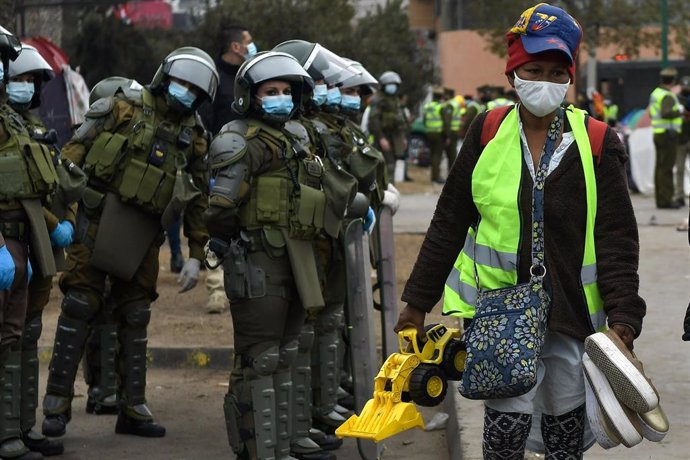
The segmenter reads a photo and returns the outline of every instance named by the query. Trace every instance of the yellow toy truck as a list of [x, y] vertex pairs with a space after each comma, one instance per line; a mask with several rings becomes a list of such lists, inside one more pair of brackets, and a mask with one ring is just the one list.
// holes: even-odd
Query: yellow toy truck
[[373, 398], [368, 401], [360, 415], [353, 415], [336, 430], [336, 435], [340, 437], [352, 437], [372, 440], [377, 442], [411, 428], [416, 427], [424, 429], [424, 420], [414, 404], [427, 407], [439, 405], [444, 399], [448, 386], [448, 380], [459, 380], [462, 376], [466, 355], [466, 348], [459, 329], [448, 328], [441, 324], [426, 326], [426, 341], [418, 340], [416, 328], [406, 328], [398, 334], [400, 352], [391, 354], [386, 360], [375, 378]]

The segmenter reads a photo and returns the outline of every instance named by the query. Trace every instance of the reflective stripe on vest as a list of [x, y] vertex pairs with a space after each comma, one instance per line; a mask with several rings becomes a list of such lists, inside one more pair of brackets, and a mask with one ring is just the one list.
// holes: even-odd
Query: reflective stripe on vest
[[673, 97], [674, 102], [674, 110], [680, 110], [680, 105], [676, 95], [672, 92], [664, 88], [658, 87], [651, 93], [650, 98], [649, 107], [651, 119], [651, 124], [653, 129], [653, 133], [657, 134], [670, 130], [680, 133], [682, 129], [682, 117], [680, 116], [672, 118], [662, 118], [661, 113], [662, 100], [667, 96]]
[[[517, 257], [521, 231], [518, 201], [522, 167], [522, 155], [519, 134], [517, 111], [512, 109], [501, 124], [495, 136], [487, 145], [482, 153], [472, 174], [472, 191], [473, 199], [481, 217], [477, 230], [470, 228], [464, 245], [447, 280], [444, 292], [444, 314], [461, 316], [467, 318], [473, 317], [477, 294], [474, 272], [475, 262], [482, 289], [493, 289], [515, 285], [517, 281]], [[605, 329], [605, 314], [597, 283], [596, 256], [594, 238], [594, 225], [596, 217], [597, 195], [592, 152], [584, 122], [585, 112], [571, 107], [566, 112], [579, 150], [585, 178], [587, 206], [585, 245], [580, 278], [593, 330], [598, 331]]]
[[427, 133], [438, 133], [442, 132], [443, 128], [442, 110], [443, 106], [440, 102], [436, 101], [431, 101], [424, 105], [424, 125]]
[[456, 132], [460, 130], [462, 114], [463, 114], [463, 109], [460, 104], [454, 99], [450, 101], [450, 106], [452, 107], [451, 122], [450, 127], [451, 131], [455, 131]]

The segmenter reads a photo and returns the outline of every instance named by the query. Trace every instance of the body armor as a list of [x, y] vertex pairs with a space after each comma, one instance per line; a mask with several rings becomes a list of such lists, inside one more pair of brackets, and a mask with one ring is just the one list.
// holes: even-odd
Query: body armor
[[84, 170], [89, 177], [89, 185], [97, 190], [115, 192], [121, 200], [151, 214], [162, 215], [172, 198], [177, 174], [186, 168], [188, 159], [192, 155], [194, 132], [196, 121], [194, 115], [187, 116], [178, 124], [166, 120], [156, 121], [154, 96], [147, 90], [142, 90], [140, 101], [130, 100], [138, 109], [130, 123], [126, 128], [117, 132], [102, 131], [95, 140], [85, 159]]
[[0, 122], [8, 136], [7, 140], [0, 148], [0, 201], [5, 202], [16, 201], [24, 199], [40, 199], [45, 203], [52, 194], [57, 190], [58, 178], [50, 150], [47, 146], [33, 140], [21, 116], [7, 105], [3, 105], [0, 109]]

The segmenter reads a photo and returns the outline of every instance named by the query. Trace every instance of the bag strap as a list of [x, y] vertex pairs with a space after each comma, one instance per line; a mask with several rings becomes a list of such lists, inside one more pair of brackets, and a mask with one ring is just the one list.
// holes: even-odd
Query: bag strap
[[599, 164], [601, 160], [604, 142], [608, 128], [609, 128], [607, 124], [588, 115], [586, 118], [585, 122], [590, 143], [592, 153], [596, 160], [597, 164]]
[[483, 123], [482, 127], [480, 144], [483, 149], [495, 136], [501, 124], [509, 111], [513, 109], [513, 105], [494, 108], [496, 109], [488, 111]]

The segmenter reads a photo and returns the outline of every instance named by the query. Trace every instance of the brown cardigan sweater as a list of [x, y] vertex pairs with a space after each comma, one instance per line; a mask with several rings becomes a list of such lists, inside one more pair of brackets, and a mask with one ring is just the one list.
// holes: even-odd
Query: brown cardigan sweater
[[[598, 282], [609, 324], [622, 323], [630, 325], [639, 336], [646, 309], [645, 301], [638, 296], [639, 280], [638, 274], [639, 248], [637, 225], [628, 192], [624, 164], [628, 157], [616, 133], [607, 129], [600, 163], [595, 162], [598, 201], [595, 228]], [[572, 143], [558, 167], [547, 176], [545, 187], [545, 263], [547, 270], [547, 287], [552, 299], [548, 328], [582, 340], [593, 332], [579, 276], [584, 251], [586, 208], [584, 175], [576, 144]], [[441, 297], [446, 279], [463, 245], [469, 226], [477, 221], [478, 212], [472, 200], [471, 187], [472, 173], [481, 152], [480, 137], [486, 113], [477, 116], [470, 128], [438, 201], [434, 215], [412, 272], [403, 292], [402, 300], [417, 309], [429, 313]], [[518, 282], [528, 282], [531, 259], [531, 225], [523, 224], [518, 257]], [[532, 178], [523, 160], [519, 207], [523, 223], [531, 223]]]

